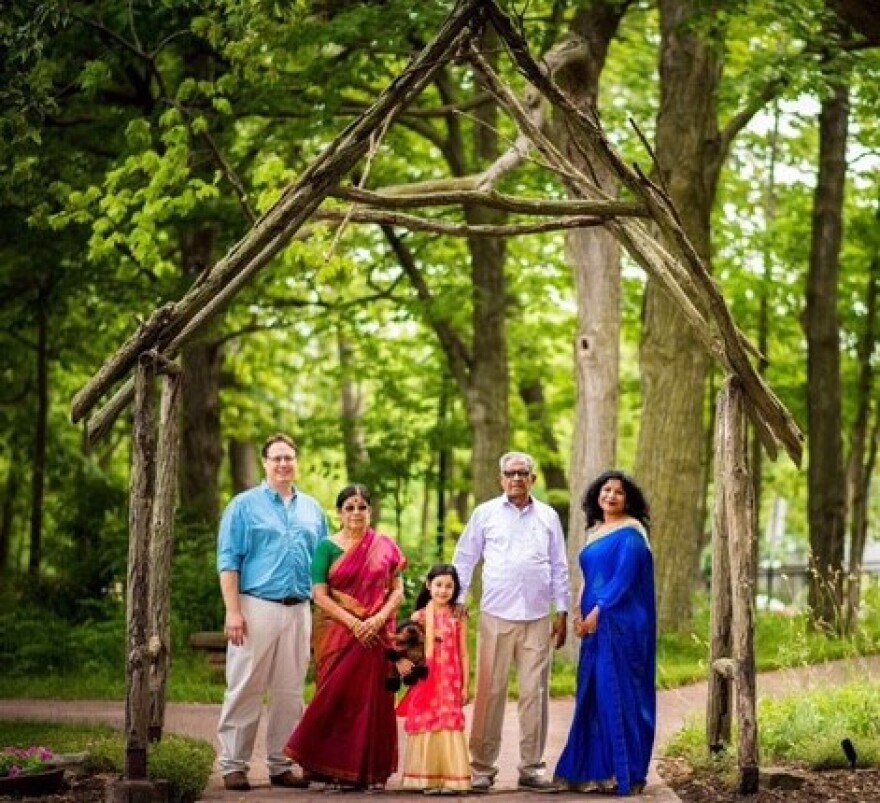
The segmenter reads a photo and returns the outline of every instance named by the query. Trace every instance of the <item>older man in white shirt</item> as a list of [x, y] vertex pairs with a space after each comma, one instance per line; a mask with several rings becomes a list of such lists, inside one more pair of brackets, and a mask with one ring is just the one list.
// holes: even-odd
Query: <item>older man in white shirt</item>
[[530, 495], [535, 479], [535, 463], [530, 455], [511, 451], [500, 459], [502, 495], [476, 507], [452, 557], [461, 581], [463, 599], [469, 590], [476, 564], [483, 559], [483, 585], [478, 646], [477, 680], [470, 743], [473, 791], [489, 791], [495, 780], [511, 664], [515, 663], [520, 687], [519, 701], [520, 739], [519, 788], [552, 793], [560, 788], [544, 776], [544, 753], [548, 731], [549, 679], [552, 652], [551, 643], [558, 649], [565, 644], [569, 591], [568, 568], [562, 526], [555, 510]]

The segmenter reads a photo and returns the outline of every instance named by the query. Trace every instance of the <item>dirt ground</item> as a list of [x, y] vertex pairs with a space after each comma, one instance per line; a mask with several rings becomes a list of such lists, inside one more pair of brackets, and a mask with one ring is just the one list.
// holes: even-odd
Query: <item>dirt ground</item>
[[739, 795], [716, 777], [697, 776], [686, 762], [666, 759], [659, 762], [658, 770], [660, 775], [684, 803], [726, 803], [734, 801], [743, 803], [880, 803], [880, 769], [839, 770], [818, 772], [797, 768], [790, 768], [805, 779], [804, 785], [797, 789], [771, 789], [762, 787], [756, 795], [747, 797]]
[[[724, 803], [736, 801], [740, 803], [877, 803], [880, 799], [880, 770], [813, 772], [798, 771], [806, 776], [806, 783], [798, 790], [761, 789], [757, 795], [746, 798], [737, 795], [715, 778], [697, 778], [685, 764], [663, 760], [660, 769], [661, 776], [684, 803]], [[40, 798], [41, 803], [106, 803], [106, 786], [112, 779], [107, 776], [71, 777], [65, 782], [65, 786], [58, 794]], [[576, 797], [596, 798], [590, 794]], [[574, 796], [563, 795], [567, 802]], [[30, 799], [18, 798], [23, 801]]]
[[56, 794], [30, 798], [26, 797], [17, 797], [13, 798], [0, 796], [0, 800], [7, 801], [40, 801], [40, 803], [105, 803], [107, 786], [112, 780], [111, 776], [104, 775], [84, 776], [75, 776], [68, 772], [61, 790]]

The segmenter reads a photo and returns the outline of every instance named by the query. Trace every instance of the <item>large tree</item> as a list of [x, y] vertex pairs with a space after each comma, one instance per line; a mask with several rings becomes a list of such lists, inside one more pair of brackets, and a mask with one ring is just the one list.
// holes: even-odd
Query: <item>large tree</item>
[[[708, 356], [678, 312], [676, 306], [655, 281], [649, 279], [645, 298], [641, 364], [643, 407], [635, 473], [650, 493], [661, 630], [682, 629], [689, 625], [693, 584], [704, 524], [705, 443], [704, 416]], [[656, 131], [656, 152], [661, 182], [667, 187], [688, 235], [705, 263], [711, 263], [710, 218], [724, 151], [718, 125], [718, 86], [721, 76], [722, 42], [718, 35], [710, 38], [708, 31], [713, 30], [714, 6], [692, 0], [660, 0], [661, 29], [660, 62], [661, 102]]]
[[848, 91], [843, 83], [835, 83], [829, 95], [822, 100], [819, 125], [820, 141], [819, 167], [814, 198], [812, 236], [804, 322], [808, 347], [808, 418], [810, 451], [809, 468], [809, 507], [812, 580], [810, 588], [810, 604], [814, 618], [833, 628], [842, 628], [843, 561], [845, 538], [846, 486], [842, 444], [839, 321], [837, 295], [840, 266], [843, 203], [846, 173], [846, 151], [849, 110]]

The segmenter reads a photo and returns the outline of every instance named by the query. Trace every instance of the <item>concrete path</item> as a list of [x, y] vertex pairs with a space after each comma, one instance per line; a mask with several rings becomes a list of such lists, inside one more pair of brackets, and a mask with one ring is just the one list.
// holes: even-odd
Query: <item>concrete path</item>
[[[806, 690], [844, 683], [849, 680], [870, 678], [880, 683], [880, 655], [764, 674], [758, 677], [759, 697], [778, 697]], [[0, 700], [0, 719], [46, 719], [54, 721], [98, 721], [121, 727], [125, 721], [122, 702], [93, 701]], [[249, 777], [255, 788], [249, 793], [226, 793], [216, 770], [202, 799], [215, 802], [278, 803], [293, 796], [298, 803], [321, 799], [326, 803], [329, 795], [311, 790], [284, 790], [270, 787], [264, 764], [264, 730], [261, 726]], [[670, 737], [692, 718], [702, 719], [705, 713], [706, 683], [658, 693], [658, 724], [654, 755], [659, 755]], [[547, 798], [543, 795], [517, 791], [518, 721], [515, 703], [509, 703], [506, 712], [499, 774], [490, 797], [492, 803], [500, 803], [513, 798], [522, 803], [531, 798]], [[168, 706], [166, 721], [168, 731], [204, 739], [217, 745], [215, 731], [220, 705], [212, 704], [172, 704]], [[548, 768], [551, 772], [564, 745], [573, 710], [573, 700], [552, 700], [547, 752]], [[657, 803], [676, 803], [680, 798], [660, 780], [652, 761], [648, 786], [641, 800]], [[396, 789], [400, 776], [392, 776], [388, 789], [397, 801], [422, 800], [422, 796]], [[583, 795], [564, 793], [552, 797], [557, 801], [583, 799]], [[589, 794], [590, 801], [614, 801], [617, 797]], [[362, 796], [354, 793], [345, 793], [345, 799]], [[401, 732], [401, 747], [405, 735]]]

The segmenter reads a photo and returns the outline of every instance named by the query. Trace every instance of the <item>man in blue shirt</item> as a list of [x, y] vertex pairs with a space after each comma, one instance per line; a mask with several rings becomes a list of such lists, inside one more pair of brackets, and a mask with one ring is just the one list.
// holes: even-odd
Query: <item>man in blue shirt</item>
[[235, 496], [224, 512], [219, 530], [217, 563], [225, 609], [225, 630], [228, 641], [226, 669], [227, 689], [218, 727], [221, 750], [219, 763], [226, 790], [249, 791], [248, 771], [265, 693], [269, 696], [266, 742], [267, 765], [272, 786], [307, 787], [307, 782], [292, 771], [292, 763], [283, 753], [284, 745], [301, 718], [304, 707], [304, 685], [310, 654], [311, 622], [311, 564], [317, 542], [328, 535], [326, 515], [316, 500], [297, 489], [297, 446], [288, 435], [276, 434], [267, 439], [261, 451], [266, 479], [261, 485]]

